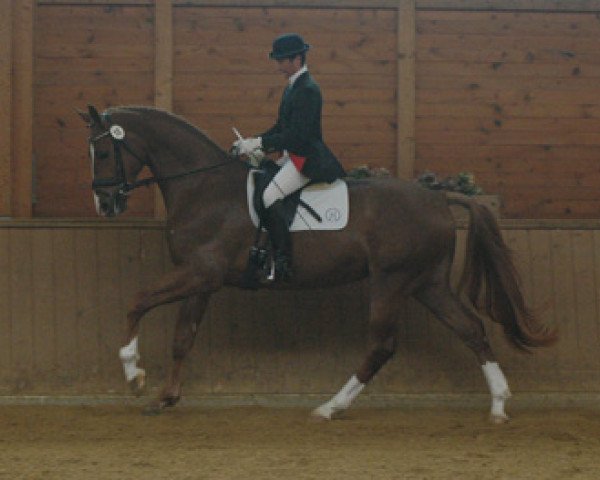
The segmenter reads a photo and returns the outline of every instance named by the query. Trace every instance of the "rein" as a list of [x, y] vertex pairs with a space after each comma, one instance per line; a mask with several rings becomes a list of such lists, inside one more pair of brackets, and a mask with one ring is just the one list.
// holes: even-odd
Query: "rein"
[[137, 180], [131, 183], [126, 183], [126, 191], [128, 192], [136, 188], [149, 185], [163, 181], [171, 180], [187, 176], [210, 171], [230, 164], [236, 162], [241, 163], [245, 166], [249, 167], [248, 163], [238, 158], [239, 157], [230, 156], [227, 161], [206, 167], [199, 168], [184, 172], [160, 177], [153, 177]]
[[[228, 154], [228, 159], [220, 163], [206, 167], [202, 167], [179, 173], [160, 177], [154, 176], [140, 180], [136, 180], [128, 182], [123, 161], [121, 148], [123, 148], [143, 165], [149, 166], [149, 164], [134, 151], [125, 139], [125, 132], [123, 128], [116, 124], [112, 124], [108, 129], [95, 137], [89, 139], [91, 158], [92, 162], [94, 162], [93, 148], [95, 143], [106, 136], [110, 136], [112, 141], [115, 161], [115, 174], [112, 178], [98, 179], [94, 178], [92, 182], [92, 189], [104, 187], [119, 187], [119, 192], [124, 195], [128, 195], [132, 191], [137, 188], [165, 181], [176, 179], [217, 169], [233, 163], [241, 163], [247, 168], [253, 168], [249, 163], [232, 154]], [[109, 118], [106, 119], [111, 123]]]

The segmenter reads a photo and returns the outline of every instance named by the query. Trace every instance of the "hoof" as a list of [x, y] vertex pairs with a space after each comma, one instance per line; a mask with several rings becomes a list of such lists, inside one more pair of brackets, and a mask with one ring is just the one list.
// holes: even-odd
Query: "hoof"
[[156, 400], [146, 405], [142, 411], [142, 415], [149, 416], [156, 416], [162, 413], [168, 405], [164, 401]]
[[143, 395], [145, 391], [146, 383], [146, 375], [144, 369], [138, 369], [137, 376], [130, 381], [129, 380], [128, 384], [132, 393], [137, 397], [139, 397]]
[[328, 421], [337, 419], [342, 417], [345, 409], [337, 409], [328, 404], [325, 404], [318, 407], [312, 411], [311, 416], [314, 419], [320, 421]]
[[497, 425], [504, 424], [508, 422], [509, 421], [509, 417], [505, 414], [491, 414], [490, 417], [490, 422]]
[[324, 416], [317, 412], [317, 410], [313, 410], [311, 413], [310, 417], [309, 417], [311, 421], [316, 422], [326, 422], [331, 420], [331, 418], [326, 416]]

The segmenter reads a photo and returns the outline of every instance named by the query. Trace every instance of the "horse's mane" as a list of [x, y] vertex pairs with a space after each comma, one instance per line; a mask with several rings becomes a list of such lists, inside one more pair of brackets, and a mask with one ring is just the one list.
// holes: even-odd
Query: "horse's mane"
[[196, 136], [204, 143], [216, 149], [226, 155], [226, 153], [215, 141], [211, 139], [209, 135], [199, 128], [188, 122], [185, 118], [160, 108], [148, 106], [118, 106], [109, 108], [104, 112], [109, 114], [128, 113], [132, 113], [145, 116], [155, 117], [159, 120], [165, 120], [176, 124], [183, 129]]

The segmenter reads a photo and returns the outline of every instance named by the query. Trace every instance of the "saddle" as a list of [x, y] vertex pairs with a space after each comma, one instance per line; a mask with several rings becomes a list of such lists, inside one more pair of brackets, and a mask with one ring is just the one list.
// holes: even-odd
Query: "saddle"
[[[337, 180], [331, 184], [321, 183], [310, 183], [287, 197], [283, 201], [286, 223], [291, 232], [298, 231], [341, 230], [347, 225], [349, 208], [347, 184], [341, 180]], [[264, 191], [281, 167], [268, 160], [263, 160], [256, 169], [251, 169], [248, 178], [248, 204], [250, 217], [256, 227], [256, 232], [254, 244], [251, 248], [247, 267], [243, 281], [243, 288], [255, 289], [262, 283], [269, 283], [273, 270], [273, 253], [270, 247], [269, 235], [264, 235], [264, 215], [266, 211], [262, 199]]]

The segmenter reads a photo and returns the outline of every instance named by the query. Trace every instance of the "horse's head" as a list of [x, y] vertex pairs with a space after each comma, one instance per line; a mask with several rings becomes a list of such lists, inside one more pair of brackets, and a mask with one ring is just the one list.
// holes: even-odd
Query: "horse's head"
[[136, 142], [130, 132], [126, 131], [123, 125], [113, 121], [111, 115], [106, 112], [101, 116], [94, 106], [88, 106], [88, 112], [78, 112], [90, 128], [89, 149], [89, 155], [92, 173], [92, 186], [96, 210], [99, 215], [113, 217], [125, 211], [127, 207], [127, 199], [136, 177], [144, 165], [141, 147], [133, 146]]

